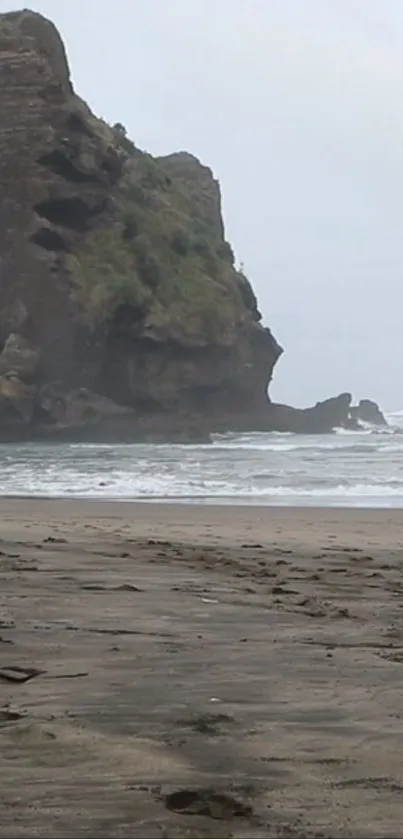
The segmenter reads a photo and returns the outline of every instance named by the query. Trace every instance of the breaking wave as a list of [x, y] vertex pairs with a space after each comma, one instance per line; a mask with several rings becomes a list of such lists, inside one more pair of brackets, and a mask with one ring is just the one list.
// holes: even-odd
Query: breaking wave
[[334, 506], [403, 506], [403, 411], [387, 417], [392, 427], [378, 430], [367, 428], [361, 432], [342, 432], [331, 435], [311, 436], [271, 433], [214, 435], [211, 444], [182, 445], [178, 444], [145, 445], [71, 444], [55, 444], [43, 443], [0, 446], [1, 490], [4, 496], [23, 496], [134, 500], [171, 500], [193, 502]]

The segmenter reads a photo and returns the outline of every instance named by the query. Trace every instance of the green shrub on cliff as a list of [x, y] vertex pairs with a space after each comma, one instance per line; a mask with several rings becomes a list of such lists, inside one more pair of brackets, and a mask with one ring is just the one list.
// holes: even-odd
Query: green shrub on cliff
[[131, 248], [136, 258], [136, 265], [138, 272], [145, 283], [153, 289], [158, 288], [163, 276], [163, 269], [158, 259], [154, 254], [151, 242], [146, 233], [140, 233], [131, 241]]
[[77, 299], [88, 323], [98, 323], [113, 315], [113, 311], [122, 303], [128, 303], [142, 311], [149, 327], [172, 340], [199, 345], [205, 343], [230, 344], [245, 314], [242, 292], [233, 267], [233, 253], [229, 244], [223, 240], [221, 231], [203, 215], [203, 205], [195, 203], [193, 188], [188, 191], [186, 185], [167, 175], [163, 168], [148, 155], [138, 151], [126, 161], [122, 176], [101, 228], [86, 233], [69, 266]]
[[67, 256], [67, 264], [74, 283], [74, 295], [89, 317], [90, 322], [99, 322], [106, 318], [120, 304], [127, 303], [137, 308], [142, 308], [150, 292], [141, 281], [134, 256], [122, 235], [121, 225], [114, 225], [105, 229], [98, 229], [87, 236], [85, 246], [73, 255]]
[[142, 207], [146, 206], [147, 202], [147, 195], [145, 191], [140, 184], [136, 183], [129, 183], [125, 188], [124, 194], [124, 198], [125, 202], [132, 211], [135, 209], [136, 205]]
[[139, 221], [138, 216], [133, 209], [128, 208], [122, 212], [121, 218], [121, 222], [123, 226], [122, 234], [125, 239], [129, 241], [133, 239], [138, 235], [139, 231]]
[[186, 255], [190, 249], [191, 245], [191, 241], [188, 233], [183, 228], [177, 227], [173, 232], [171, 240], [172, 247], [174, 251], [178, 254], [182, 256]]

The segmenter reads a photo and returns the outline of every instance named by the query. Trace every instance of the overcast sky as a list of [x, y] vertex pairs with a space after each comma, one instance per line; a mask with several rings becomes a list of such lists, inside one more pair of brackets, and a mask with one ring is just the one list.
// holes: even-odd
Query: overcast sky
[[[402, 226], [403, 182], [403, 3], [399, 0], [134, 0], [33, 0], [31, 7], [53, 19], [65, 40], [76, 90], [103, 119], [123, 122], [137, 145], [157, 155], [186, 148], [212, 167], [222, 185], [226, 231], [256, 290], [264, 318], [286, 351], [278, 366], [272, 389], [273, 398], [302, 406], [344, 390], [378, 399], [386, 409], [403, 408], [403, 245]], [[22, 3], [0, 0], [0, 12], [21, 7]]]

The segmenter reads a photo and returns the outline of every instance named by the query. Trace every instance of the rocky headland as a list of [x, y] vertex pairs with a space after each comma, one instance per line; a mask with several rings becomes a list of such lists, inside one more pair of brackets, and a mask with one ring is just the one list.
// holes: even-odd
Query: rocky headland
[[51, 436], [86, 439], [192, 439], [225, 430], [272, 430], [320, 433], [341, 426], [359, 429], [361, 421], [385, 422], [375, 403], [365, 400], [353, 408], [351, 394], [344, 394], [305, 410], [273, 404], [267, 394], [274, 367], [283, 350], [264, 324], [249, 280], [235, 265], [233, 250], [225, 237], [219, 185], [210, 170], [186, 151], [155, 159], [135, 146], [120, 123], [112, 127], [96, 117], [73, 90], [63, 42], [53, 24], [38, 14], [27, 10], [0, 15], [0, 440]]

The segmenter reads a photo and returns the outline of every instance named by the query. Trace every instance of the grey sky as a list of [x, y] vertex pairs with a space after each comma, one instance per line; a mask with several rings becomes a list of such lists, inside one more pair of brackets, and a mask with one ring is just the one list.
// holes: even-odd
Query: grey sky
[[[397, 0], [192, 0], [33, 0], [32, 7], [53, 19], [65, 39], [76, 89], [100, 117], [124, 123], [135, 142], [155, 155], [186, 148], [212, 167], [222, 186], [227, 233], [255, 288], [265, 320], [287, 351], [278, 366], [271, 392], [275, 399], [303, 405], [348, 389], [358, 398], [365, 395], [378, 399], [386, 409], [403, 408], [403, 390], [400, 365], [403, 355], [403, 264], [401, 223], [403, 196], [403, 3]], [[20, 7], [22, 3], [0, 0], [0, 12]]]

